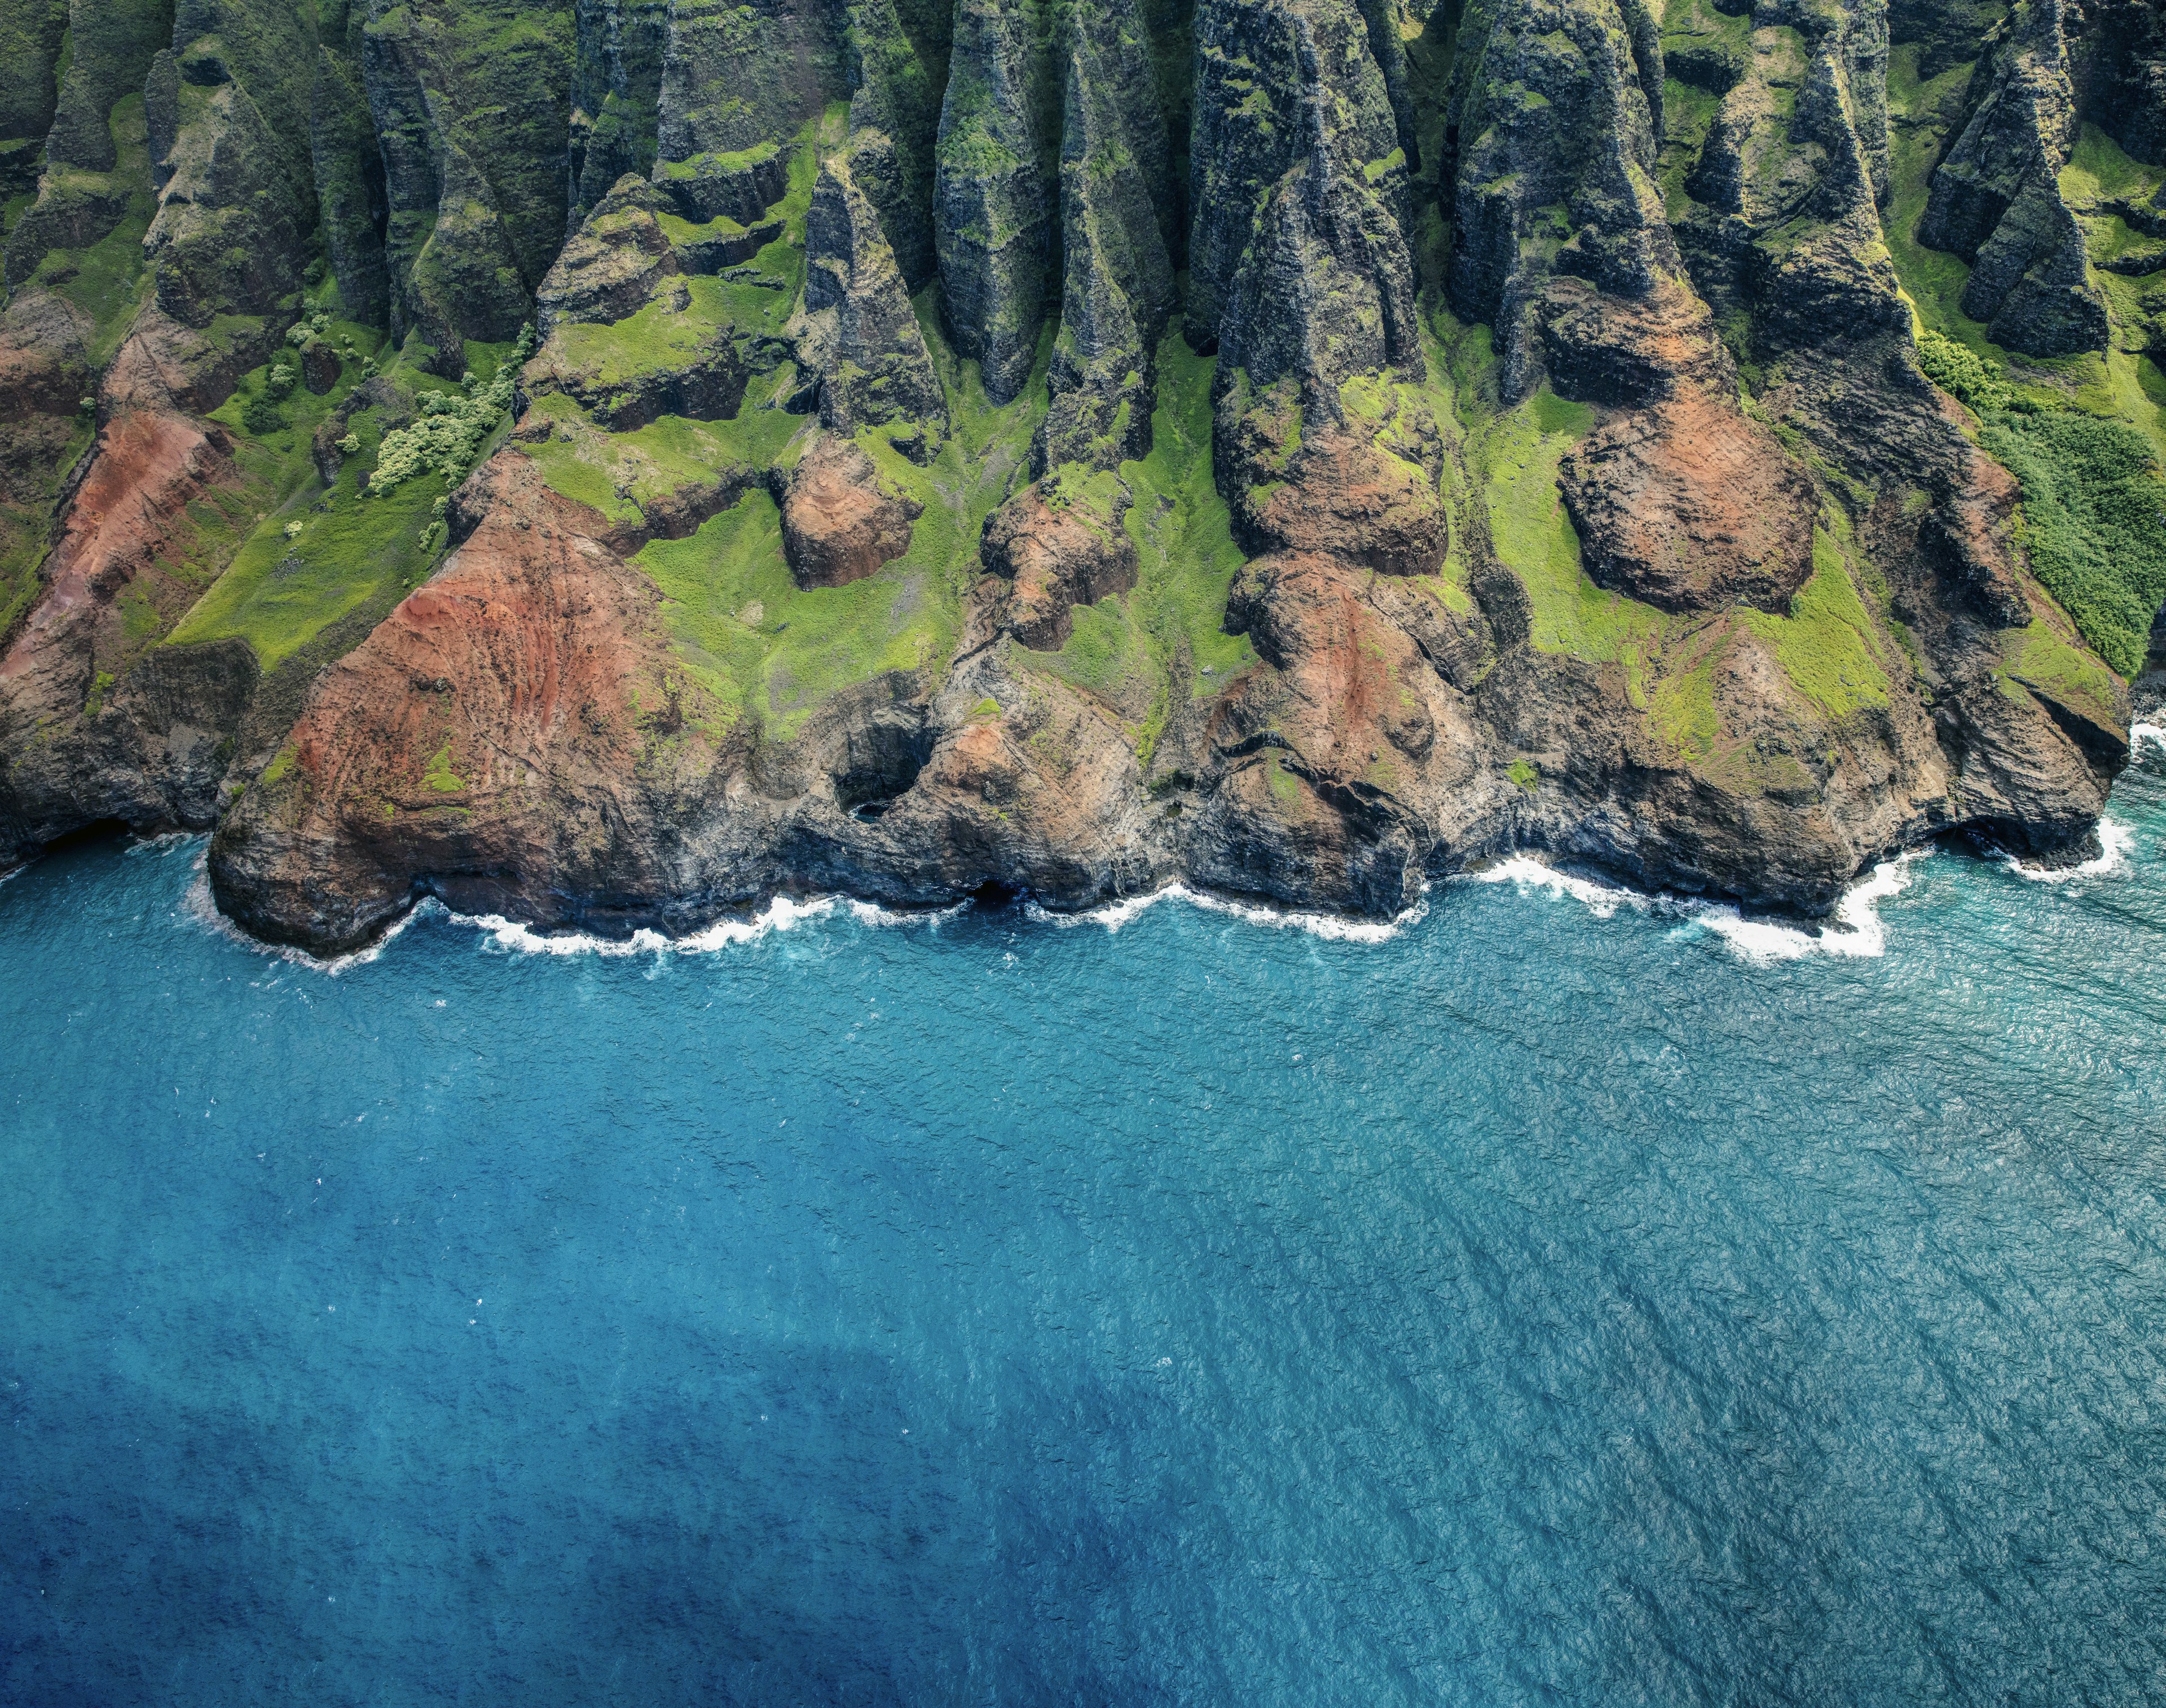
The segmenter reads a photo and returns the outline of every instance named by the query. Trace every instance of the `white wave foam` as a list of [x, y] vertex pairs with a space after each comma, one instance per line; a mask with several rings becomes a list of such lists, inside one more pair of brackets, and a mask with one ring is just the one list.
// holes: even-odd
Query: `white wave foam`
[[2148, 743], [2159, 748], [2163, 753], [2166, 753], [2166, 727], [2146, 722], [2138, 722], [2132, 724], [2129, 733], [2132, 753]]
[[153, 856], [162, 857], [201, 842], [208, 843], [198, 832], [172, 831], [136, 838], [130, 841], [124, 849], [124, 854], [128, 857]]
[[2122, 870], [2134, 839], [2132, 829], [2103, 816], [2096, 826], [2102, 852], [2091, 860], [2065, 867], [2049, 867], [2026, 863], [2004, 851], [2000, 857], [2005, 869], [2029, 881], [2056, 884], [2079, 878], [2111, 875]]
[[1871, 875], [1846, 890], [1838, 905], [1833, 923], [1819, 926], [1795, 925], [1764, 918], [1746, 919], [1734, 906], [1683, 900], [1676, 904], [1695, 923], [1720, 935], [1734, 952], [1755, 965], [1770, 965], [1818, 954], [1840, 958], [1878, 958], [1886, 952], [1886, 928], [1877, 910], [1878, 903], [1899, 893], [1909, 882], [1909, 865], [1926, 854], [1915, 851], [1876, 865]]
[[921, 925], [932, 928], [961, 914], [972, 905], [967, 899], [943, 908], [906, 910], [892, 910], [875, 903], [853, 900], [848, 903], [852, 916], [858, 923], [879, 928], [906, 927]]
[[778, 895], [763, 912], [748, 918], [727, 917], [679, 939], [647, 928], [621, 939], [582, 933], [547, 933], [497, 914], [471, 916], [446, 911], [452, 923], [478, 930], [489, 938], [488, 948], [501, 952], [570, 956], [589, 954], [607, 959], [651, 954], [700, 954], [758, 939], [774, 931], [787, 931], [808, 920], [826, 917], [837, 905], [834, 896], [816, 897], [804, 901]]
[[1927, 856], [1931, 850], [1917, 850], [1877, 865], [1870, 875], [1849, 888], [1839, 902], [1833, 923], [1822, 925], [1746, 917], [1734, 905], [1605, 885], [1556, 870], [1528, 856], [1516, 855], [1461, 877], [1463, 881], [1489, 883], [1513, 880], [1524, 893], [1534, 889], [1577, 901], [1598, 918], [1611, 919], [1620, 907], [1683, 919], [1672, 935], [1687, 938], [1705, 931], [1720, 938], [1730, 950], [1751, 965], [1767, 965], [1819, 954], [1843, 958], [1876, 958], [1885, 953], [1886, 929], [1877, 905], [1906, 886], [1910, 865]]
[[1562, 872], [1525, 855], [1514, 855], [1486, 867], [1461, 875], [1464, 881], [1480, 883], [1514, 882], [1524, 891], [1531, 889], [1545, 890], [1554, 896], [1577, 900], [1598, 918], [1612, 918], [1621, 905], [1644, 912], [1655, 903], [1656, 898], [1626, 888], [1607, 886]]
[[1370, 944], [1385, 942], [1422, 917], [1428, 909], [1425, 898], [1387, 921], [1278, 908], [1210, 894], [1177, 882], [1146, 894], [1125, 898], [1094, 908], [1070, 912], [1054, 912], [1033, 902], [1026, 903], [1027, 917], [1064, 929], [1091, 923], [1114, 933], [1144, 912], [1163, 902], [1175, 901], [1266, 928], [1297, 929], [1326, 940]]

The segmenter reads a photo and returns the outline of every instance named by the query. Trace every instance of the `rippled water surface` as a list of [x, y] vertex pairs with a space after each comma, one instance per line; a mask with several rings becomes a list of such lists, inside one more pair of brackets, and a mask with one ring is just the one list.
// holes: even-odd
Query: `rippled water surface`
[[1831, 954], [1792, 933], [1513, 872], [1434, 888], [1423, 914], [1380, 941], [1329, 936], [1180, 899], [1065, 927], [1014, 910], [898, 924], [837, 903], [710, 934], [700, 949], [563, 953], [435, 912], [335, 976], [252, 949], [200, 917], [198, 843], [75, 849], [0, 887], [0, 1698], [25, 1704], [2132, 1703], [2166, 1700], [2166, 772], [2156, 749], [2116, 794], [2121, 847], [2105, 868], [2054, 884], [1948, 853], [1883, 871]]

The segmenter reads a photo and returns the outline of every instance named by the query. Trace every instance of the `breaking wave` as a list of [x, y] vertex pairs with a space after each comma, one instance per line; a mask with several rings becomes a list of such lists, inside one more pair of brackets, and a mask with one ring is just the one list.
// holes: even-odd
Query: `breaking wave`
[[1425, 916], [1428, 904], [1425, 898], [1387, 921], [1301, 910], [1282, 910], [1252, 902], [1239, 901], [1193, 889], [1178, 881], [1149, 893], [1075, 912], [1054, 912], [1031, 901], [1024, 905], [1027, 917], [1065, 929], [1091, 923], [1114, 933], [1161, 902], [1177, 901], [1203, 911], [1235, 917], [1247, 923], [1272, 928], [1299, 930], [1325, 940], [1372, 944], [1387, 941]]
[[1845, 891], [1830, 923], [1815, 923], [1746, 916], [1735, 905], [1605, 884], [1564, 872], [1525, 855], [1516, 855], [1461, 877], [1461, 881], [1480, 883], [1514, 882], [1523, 894], [1538, 890], [1578, 902], [1598, 918], [1610, 919], [1622, 908], [1680, 920], [1671, 936], [1683, 940], [1704, 933], [1714, 935], [1735, 955], [1752, 965], [1768, 965], [1818, 954], [1840, 958], [1877, 958], [1885, 953], [1887, 933], [1877, 907], [1907, 886], [1910, 867], [1931, 852], [1920, 849], [1882, 863]]
[[2116, 875], [2126, 870], [2127, 854], [2133, 844], [2133, 833], [2129, 828], [2103, 816], [2096, 825], [2101, 852], [2096, 858], [2075, 865], [2052, 867], [2026, 862], [2010, 853], [2001, 853], [2000, 859], [2008, 870], [2031, 882], [2059, 883], [2082, 878]]

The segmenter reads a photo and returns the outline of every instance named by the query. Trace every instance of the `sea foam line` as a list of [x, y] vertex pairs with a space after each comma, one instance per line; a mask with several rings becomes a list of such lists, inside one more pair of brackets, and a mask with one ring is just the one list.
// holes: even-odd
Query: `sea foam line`
[[2132, 754], [2148, 743], [2159, 748], [2163, 753], [2166, 753], [2166, 727], [2146, 722], [2138, 722], [2132, 724], [2129, 732], [2129, 739]]
[[676, 938], [645, 927], [621, 939], [579, 932], [547, 933], [499, 914], [466, 915], [445, 909], [450, 922], [482, 933], [488, 940], [484, 947], [499, 952], [568, 956], [589, 954], [604, 958], [623, 958], [642, 954], [702, 954], [758, 940], [774, 932], [790, 930], [806, 922], [827, 917], [834, 911], [838, 899], [831, 896], [800, 899], [778, 894], [763, 911], [749, 917], [724, 917], [697, 932]]
[[1298, 930], [1326, 940], [1373, 944], [1387, 941], [1426, 915], [1428, 903], [1425, 898], [1387, 921], [1297, 910], [1284, 910], [1214, 895], [1175, 882], [1151, 891], [1076, 912], [1054, 912], [1032, 900], [1025, 904], [1025, 914], [1034, 922], [1065, 929], [1092, 923], [1112, 933], [1160, 902], [1172, 901], [1265, 928]]
[[2103, 816], [2096, 826], [2101, 852], [2096, 858], [2077, 865], [2062, 867], [2048, 867], [2024, 862], [2011, 853], [2002, 851], [1999, 857], [2006, 869], [2026, 880], [2051, 884], [2117, 873], [2125, 868], [2126, 856], [2135, 840], [2132, 829]]
[[1764, 966], [1820, 954], [1841, 958], [1878, 958], [1886, 952], [1886, 928], [1877, 910], [1878, 903], [1899, 892], [1908, 883], [1911, 865], [1930, 856], [1931, 849], [1914, 850], [1875, 865], [1872, 873], [1845, 890], [1830, 925], [1809, 925], [1745, 917], [1735, 905], [1600, 883], [1558, 870], [1526, 855], [1514, 855], [1477, 871], [1460, 875], [1459, 881], [1485, 883], [1512, 881], [1524, 893], [1535, 890], [1577, 901], [1598, 919], [1612, 918], [1621, 907], [1683, 920], [1672, 934], [1682, 938], [1711, 932], [1742, 960]]

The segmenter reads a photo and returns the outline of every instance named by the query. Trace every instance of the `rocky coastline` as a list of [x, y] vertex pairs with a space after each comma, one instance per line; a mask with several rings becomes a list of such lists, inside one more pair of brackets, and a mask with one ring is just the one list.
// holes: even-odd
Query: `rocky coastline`
[[1965, 833], [2046, 862], [2084, 858], [2164, 657], [2152, 627], [2166, 597], [2166, 28], [2155, 5], [1688, 0], [1118, 0], [1065, 8], [1005, 0], [580, 0], [299, 8], [261, 0], [26, 7], [8, 0], [0, 163], [10, 188], [0, 330], [0, 865], [94, 826], [208, 831], [216, 905], [256, 936], [331, 954], [370, 941], [425, 896], [549, 929], [686, 932], [777, 892], [838, 891], [902, 908], [994, 891], [1080, 909], [1178, 883], [1293, 907], [1392, 916], [1431, 878], [1521, 850], [1758, 909], [1822, 917], [1857, 875], [1903, 848]]

